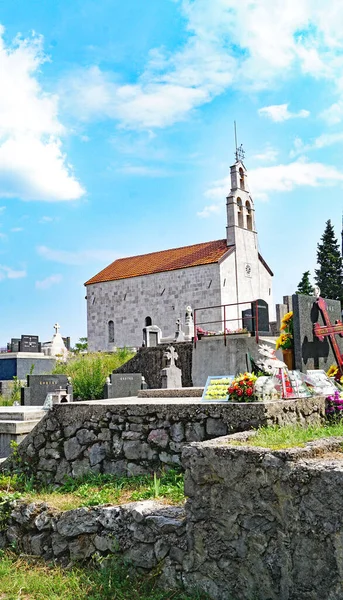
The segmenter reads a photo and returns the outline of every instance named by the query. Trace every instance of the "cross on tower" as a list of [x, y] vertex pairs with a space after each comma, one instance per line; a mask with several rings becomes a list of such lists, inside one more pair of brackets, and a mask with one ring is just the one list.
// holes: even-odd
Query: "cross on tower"
[[324, 320], [325, 326], [323, 326], [318, 323], [314, 323], [314, 333], [317, 338], [321, 341], [323, 341], [325, 337], [329, 337], [339, 370], [341, 375], [343, 375], [343, 356], [342, 356], [335, 336], [338, 335], [343, 338], [343, 324], [341, 321], [337, 320], [335, 325], [332, 324], [327, 309], [327, 304], [323, 298], [319, 297], [316, 302]]
[[55, 334], [59, 333], [60, 326], [57, 321], [54, 326], [55, 332]]
[[242, 144], [238, 147], [236, 147], [235, 157], [237, 162], [239, 161], [243, 162], [243, 161], [245, 157], [245, 152], [243, 148], [243, 144]]

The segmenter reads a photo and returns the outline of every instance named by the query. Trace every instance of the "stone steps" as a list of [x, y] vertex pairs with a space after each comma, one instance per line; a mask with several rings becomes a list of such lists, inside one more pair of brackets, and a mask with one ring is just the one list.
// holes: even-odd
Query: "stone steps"
[[33, 407], [15, 406], [13, 407], [0, 407], [0, 461], [2, 462], [10, 453], [11, 448], [10, 447], [11, 442], [14, 441], [19, 444], [36, 425], [47, 412], [37, 407]]

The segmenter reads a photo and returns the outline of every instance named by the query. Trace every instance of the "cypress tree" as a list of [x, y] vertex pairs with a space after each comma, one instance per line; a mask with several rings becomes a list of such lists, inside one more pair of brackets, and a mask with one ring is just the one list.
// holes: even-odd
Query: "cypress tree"
[[317, 247], [317, 261], [319, 268], [315, 270], [315, 280], [321, 291], [321, 296], [328, 299], [343, 300], [343, 279], [342, 258], [338, 241], [335, 235], [331, 220], [328, 219], [325, 230]]
[[299, 282], [296, 294], [301, 295], [305, 295], [312, 296], [313, 294], [313, 286], [310, 281], [309, 276], [310, 278], [310, 272], [309, 270], [305, 272], [304, 271], [301, 281]]

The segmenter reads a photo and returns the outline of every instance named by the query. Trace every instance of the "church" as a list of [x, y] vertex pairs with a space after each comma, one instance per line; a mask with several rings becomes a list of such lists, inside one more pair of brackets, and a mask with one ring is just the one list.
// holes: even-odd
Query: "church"
[[164, 337], [172, 336], [176, 329], [176, 322], [179, 318], [184, 323], [186, 307], [190, 305], [194, 309], [205, 307], [215, 307], [198, 314], [198, 322], [217, 322], [202, 328], [218, 331], [223, 330], [223, 305], [232, 305], [226, 309], [227, 328], [233, 330], [242, 326], [242, 310], [249, 308], [252, 300], [262, 299], [268, 303], [270, 320], [274, 320], [274, 309], [272, 289], [273, 273], [259, 252], [254, 203], [249, 191], [247, 171], [237, 152], [236, 161], [231, 167], [231, 189], [227, 199], [227, 218], [226, 237], [222, 239], [116, 260], [86, 282], [88, 349], [92, 351], [110, 351], [117, 347], [138, 347], [142, 345], [144, 327], [154, 325], [161, 329]]

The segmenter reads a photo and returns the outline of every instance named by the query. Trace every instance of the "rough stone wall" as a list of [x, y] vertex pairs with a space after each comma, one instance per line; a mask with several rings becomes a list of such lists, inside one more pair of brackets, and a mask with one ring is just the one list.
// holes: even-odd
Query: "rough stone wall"
[[[161, 328], [164, 337], [168, 337], [174, 334], [176, 330], [176, 320], [180, 317], [184, 323], [186, 305], [197, 306], [216, 306], [221, 305], [219, 264], [215, 263], [183, 269], [120, 280], [93, 284], [87, 286], [87, 324], [88, 346], [91, 351], [106, 351], [112, 348], [113, 344], [109, 346], [108, 333], [108, 324], [109, 320], [114, 320], [114, 345], [121, 347], [126, 346], [139, 347], [142, 343], [143, 336], [142, 331], [145, 326], [145, 319], [148, 315], [152, 320], [152, 324]], [[206, 318], [201, 320], [213, 321], [220, 317], [220, 313], [215, 310], [206, 312]], [[220, 330], [220, 323], [216, 329]]]
[[[197, 588], [208, 592], [212, 600], [337, 600], [343, 599], [343, 504], [342, 500], [343, 470], [342, 438], [308, 443], [305, 448], [276, 451], [261, 448], [230, 446], [231, 437], [192, 445], [183, 450], [183, 463], [186, 469], [185, 492], [189, 497], [187, 504], [187, 530], [189, 551], [183, 562], [182, 582], [187, 589]], [[170, 565], [170, 578], [173, 571]]]
[[342, 438], [312, 442], [303, 447], [277, 451], [255, 447], [231, 445], [234, 437], [244, 441], [248, 437], [247, 433], [189, 445], [183, 451], [183, 463], [186, 469], [185, 491], [189, 498], [184, 508], [167, 506], [151, 501], [123, 505], [82, 508], [62, 513], [51, 509], [45, 503], [29, 504], [17, 501], [5, 507], [9, 514], [0, 534], [0, 549], [9, 545], [26, 554], [57, 560], [65, 564], [90, 558], [97, 554], [101, 556], [118, 553], [129, 559], [133, 566], [147, 572], [159, 565], [160, 585], [166, 588], [183, 588], [190, 592], [197, 590], [206, 593], [214, 600], [343, 600], [343, 514], [342, 507], [343, 465]]
[[182, 387], [192, 387], [192, 359], [193, 345], [190, 341], [176, 344], [162, 344], [156, 347], [148, 348], [140, 348], [135, 356], [129, 361], [115, 371], [115, 373], [141, 373], [145, 378], [148, 388], [153, 389], [157, 389], [162, 387], [162, 378], [161, 374], [163, 359], [163, 355], [169, 345], [173, 345], [179, 355], [175, 365], [182, 369]]
[[[66, 475], [76, 477], [88, 472], [134, 475], [152, 473], [167, 465], [176, 467], [181, 464], [181, 453], [184, 446], [190, 442], [204, 440], [269, 424], [283, 425], [291, 423], [318, 424], [324, 420], [325, 410], [325, 398], [282, 401], [273, 403], [252, 403], [242, 404], [228, 403], [208, 404], [195, 401], [177, 402], [166, 399], [162, 404], [142, 400], [133, 404], [130, 400], [121, 404], [110, 404], [105, 402], [63, 404], [57, 405], [45, 416], [18, 447], [18, 454], [29, 472], [39, 479], [48, 482], [61, 483]], [[1, 468], [11, 468], [11, 458]]]
[[54, 559], [63, 564], [87, 560], [97, 554], [101, 556], [119, 553], [136, 568], [150, 570], [156, 567], [160, 561], [169, 557], [176, 572], [181, 568], [179, 565], [183, 559], [186, 547], [184, 508], [164, 505], [153, 501], [146, 501], [117, 506], [104, 506], [88, 508], [81, 508], [64, 512], [52, 509], [45, 503], [36, 503], [26, 504], [20, 501], [16, 501], [8, 505], [9, 517], [4, 529], [0, 533], [0, 548], [15, 547], [16, 551], [30, 555], [43, 557], [46, 561]]

